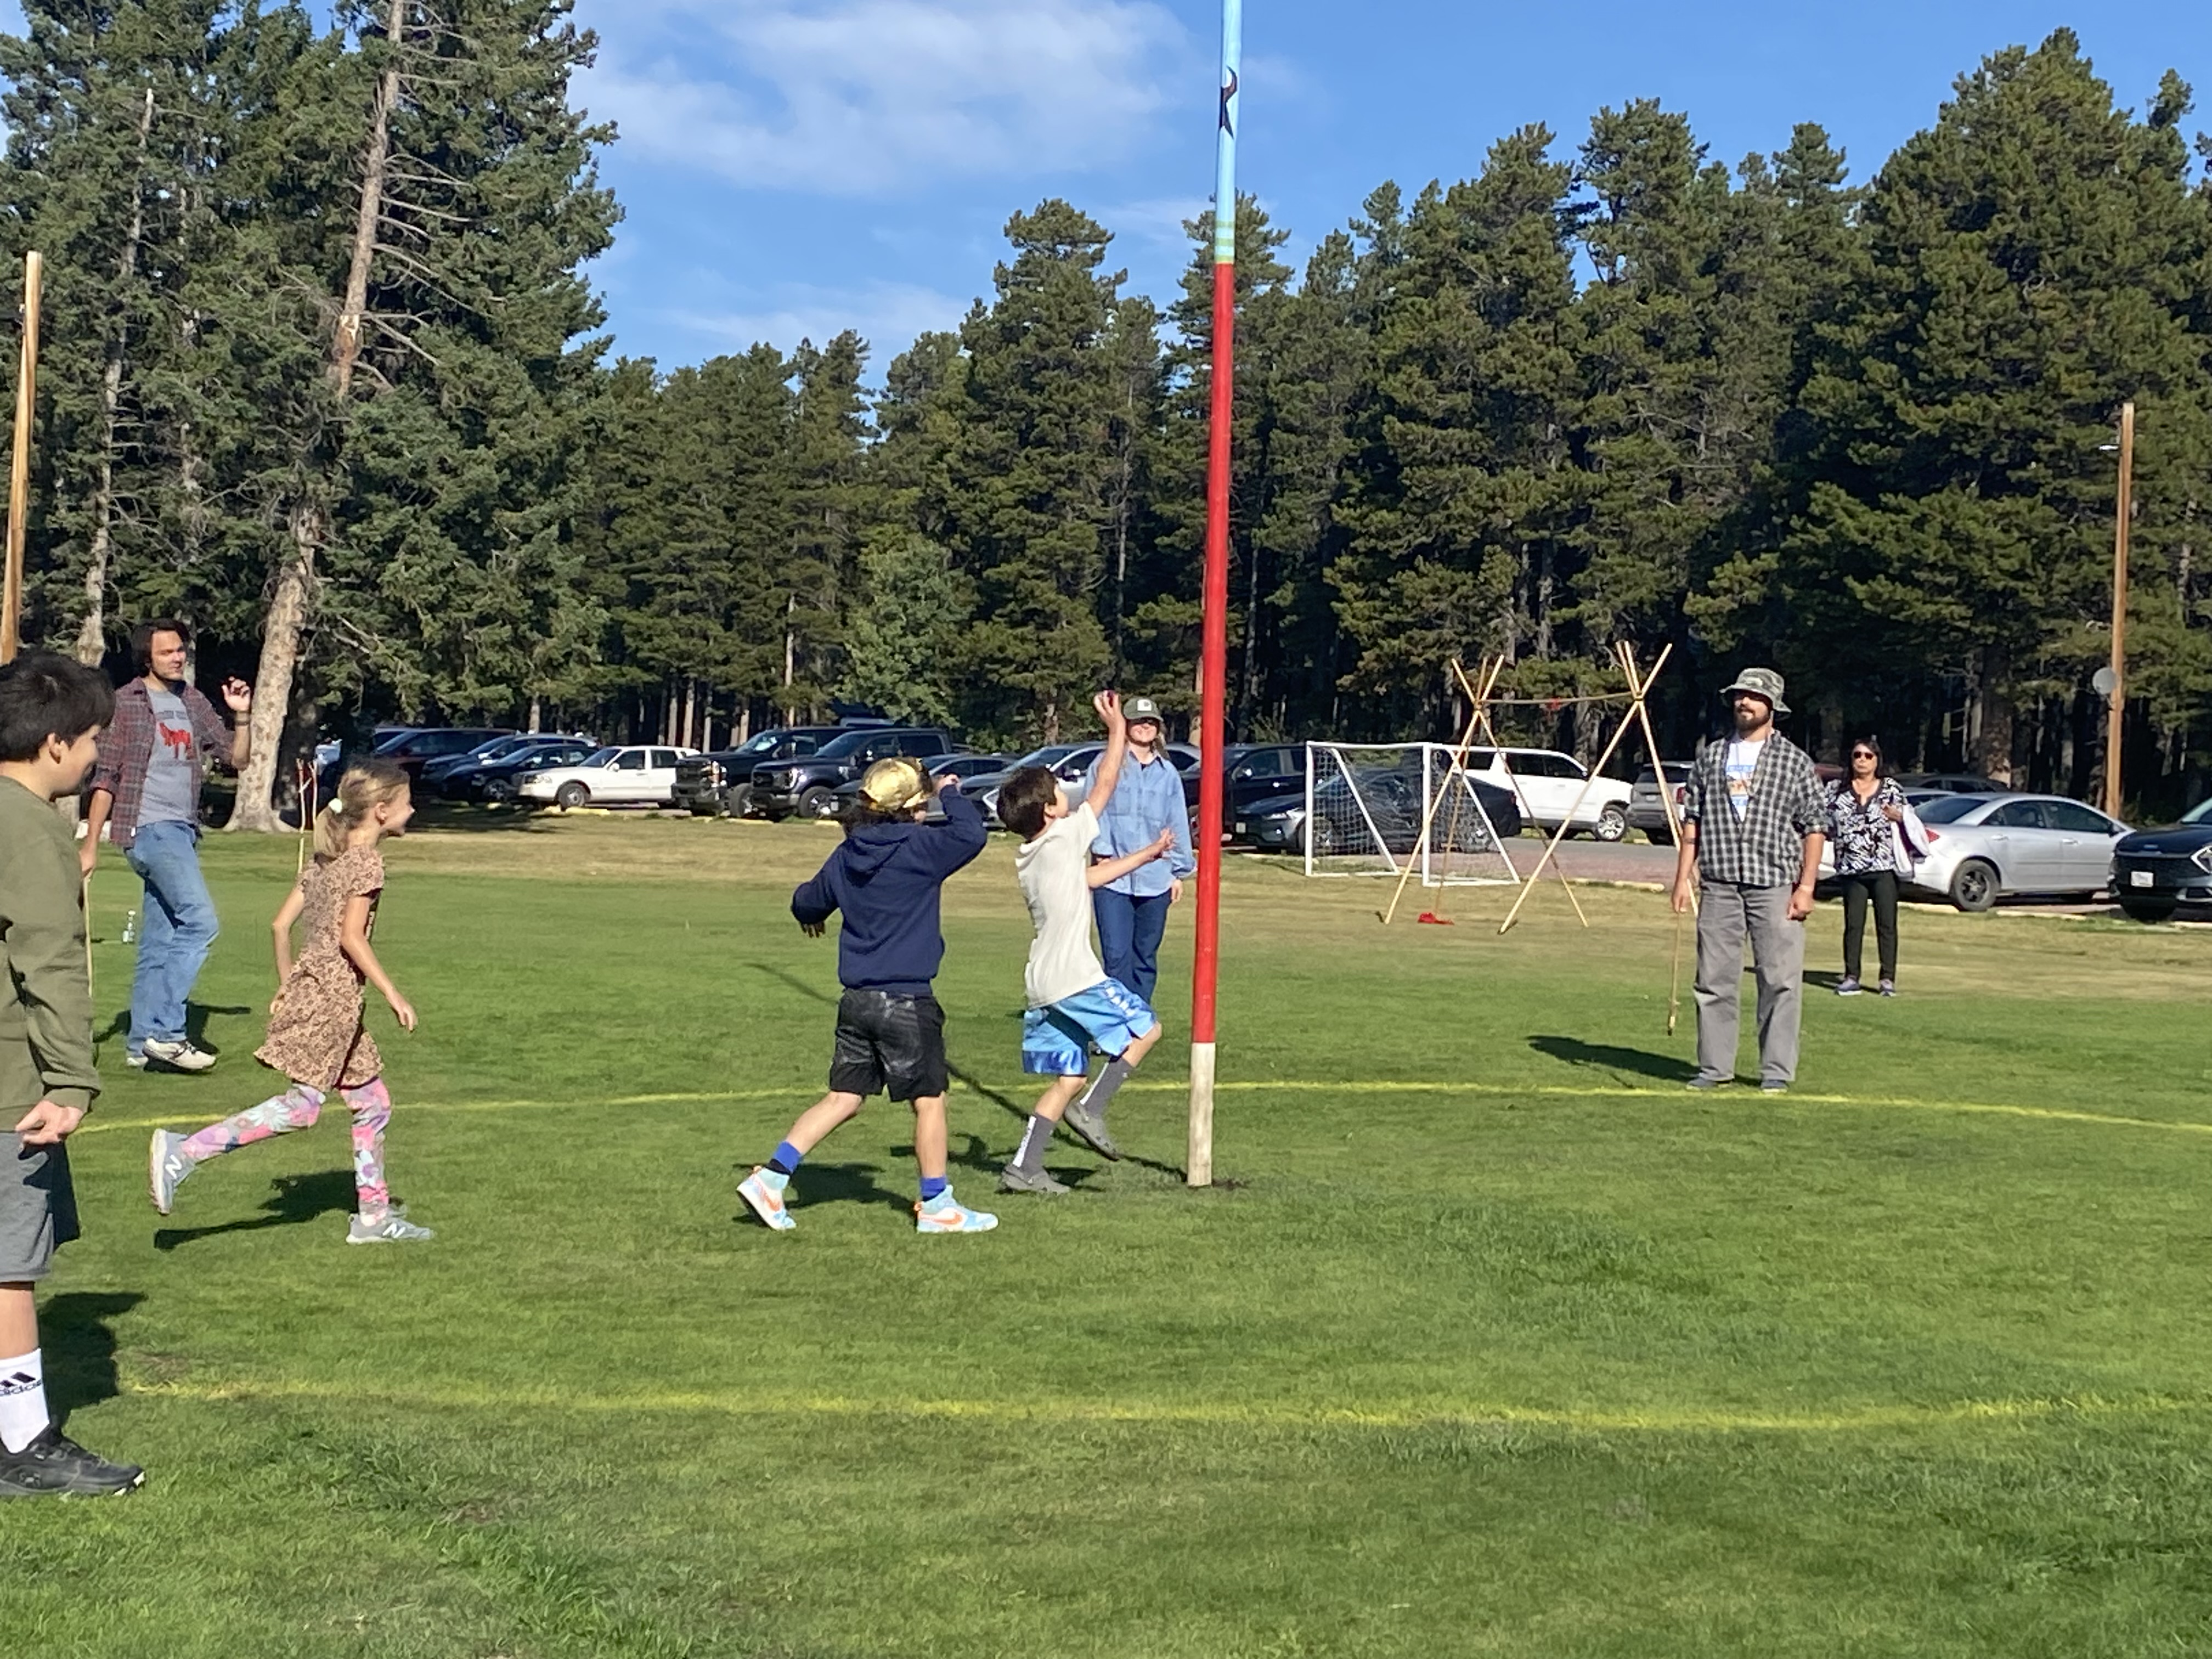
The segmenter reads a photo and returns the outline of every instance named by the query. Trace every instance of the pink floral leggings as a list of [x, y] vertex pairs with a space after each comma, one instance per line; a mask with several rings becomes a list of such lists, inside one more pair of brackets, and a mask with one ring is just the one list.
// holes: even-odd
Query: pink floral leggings
[[[317, 1121], [325, 1097], [321, 1091], [296, 1083], [286, 1092], [193, 1133], [180, 1148], [185, 1157], [198, 1162], [276, 1135], [310, 1127]], [[392, 1100], [380, 1078], [340, 1093], [350, 1114], [358, 1212], [365, 1218], [380, 1218], [391, 1204], [383, 1171], [383, 1138], [392, 1111]]]

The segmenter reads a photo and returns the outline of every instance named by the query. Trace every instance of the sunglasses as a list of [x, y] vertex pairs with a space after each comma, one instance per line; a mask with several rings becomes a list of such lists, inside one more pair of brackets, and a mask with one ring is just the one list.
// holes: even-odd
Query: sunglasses
[[1856, 750], [1851, 752], [1850, 758], [1854, 760], [1863, 758], [1871, 760], [1879, 758], [1874, 752], [1865, 750]]

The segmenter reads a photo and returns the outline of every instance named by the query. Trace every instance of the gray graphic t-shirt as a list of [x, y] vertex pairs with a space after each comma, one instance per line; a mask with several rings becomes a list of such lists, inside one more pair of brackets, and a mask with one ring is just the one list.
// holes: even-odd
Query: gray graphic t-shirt
[[156, 732], [141, 803], [138, 823], [196, 822], [196, 740], [190, 715], [182, 699], [165, 690], [151, 690], [149, 694]]

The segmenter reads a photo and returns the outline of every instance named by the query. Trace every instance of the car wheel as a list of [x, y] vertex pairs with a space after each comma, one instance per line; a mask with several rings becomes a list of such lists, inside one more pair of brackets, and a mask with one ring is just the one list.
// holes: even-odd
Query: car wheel
[[1950, 899], [1960, 910], [1976, 914], [1992, 908], [2000, 893], [2000, 881], [1996, 869], [1984, 860], [1969, 860], [1961, 865], [1953, 878], [1949, 891]]
[[1621, 840], [1627, 828], [1625, 809], [1618, 804], [1609, 804], [1601, 810], [1592, 832], [1595, 839], [1602, 842], [1615, 842]]
[[485, 781], [482, 787], [483, 796], [487, 802], [501, 803], [510, 800], [514, 793], [514, 786], [509, 779], [495, 778]]
[[798, 801], [798, 810], [802, 816], [817, 820], [833, 818], [837, 813], [837, 796], [833, 789], [822, 786], [812, 786], [802, 792]]
[[573, 809], [585, 805], [590, 799], [589, 789], [582, 782], [571, 781], [560, 786], [555, 795], [556, 804], [562, 807]]
[[2128, 916], [2142, 923], [2153, 924], [2164, 922], [2171, 919], [2176, 909], [2175, 904], [2160, 902], [2124, 902], [2121, 908]]
[[1340, 836], [1332, 822], [1325, 817], [1318, 817], [1310, 823], [1308, 836], [1310, 848], [1313, 857], [1324, 858], [1335, 855], [1339, 849]]
[[1644, 831], [1650, 844], [1664, 847], [1670, 847], [1675, 844], [1675, 836], [1671, 828], [1662, 824]]
[[722, 795], [722, 810], [725, 816], [732, 818], [741, 818], [748, 816], [750, 811], [750, 785], [738, 785], [726, 788]]

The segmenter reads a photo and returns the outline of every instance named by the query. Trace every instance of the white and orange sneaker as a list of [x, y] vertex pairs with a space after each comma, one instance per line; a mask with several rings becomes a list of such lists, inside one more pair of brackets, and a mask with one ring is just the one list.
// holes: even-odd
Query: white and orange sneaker
[[763, 1167], [757, 1167], [739, 1186], [738, 1194], [762, 1222], [772, 1231], [792, 1231], [796, 1225], [785, 1204], [783, 1194], [789, 1177]]
[[994, 1214], [969, 1210], [955, 1200], [949, 1188], [933, 1199], [915, 1205], [917, 1231], [923, 1234], [982, 1232], [995, 1229], [999, 1218]]

